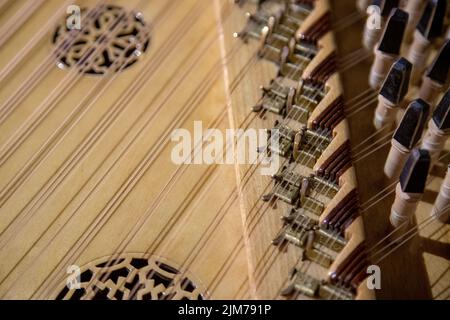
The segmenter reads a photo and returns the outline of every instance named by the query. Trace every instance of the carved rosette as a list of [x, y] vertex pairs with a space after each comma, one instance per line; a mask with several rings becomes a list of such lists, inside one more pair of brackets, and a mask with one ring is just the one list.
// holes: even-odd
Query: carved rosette
[[96, 299], [117, 300], [204, 300], [206, 295], [205, 291], [189, 273], [182, 271], [171, 263], [161, 258], [149, 255], [135, 254], [125, 254], [115, 257], [108, 256], [89, 263], [80, 269], [78, 289], [74, 286], [69, 286], [65, 282], [56, 299], [77, 300], [85, 299], [92, 300]]
[[110, 5], [102, 5], [90, 10], [82, 9], [81, 30], [69, 30], [64, 22], [56, 28], [53, 37], [57, 66], [63, 69], [78, 66], [80, 72], [95, 75], [103, 75], [111, 71], [118, 72], [134, 65], [148, 48], [150, 43], [150, 29], [144, 21], [142, 14], [130, 11], [118, 6]]

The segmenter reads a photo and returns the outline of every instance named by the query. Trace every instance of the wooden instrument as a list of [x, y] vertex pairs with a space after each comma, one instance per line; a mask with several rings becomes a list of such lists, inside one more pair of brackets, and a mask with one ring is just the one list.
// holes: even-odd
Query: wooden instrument
[[[0, 299], [284, 299], [293, 300], [316, 299], [450, 299], [449, 176], [448, 172], [449, 42], [445, 40], [449, 19], [447, 1], [261, 0], [46, 0], [0, 0]], [[381, 5], [380, 17], [366, 16], [368, 5]], [[366, 18], [381, 18], [380, 29], [371, 30]]]

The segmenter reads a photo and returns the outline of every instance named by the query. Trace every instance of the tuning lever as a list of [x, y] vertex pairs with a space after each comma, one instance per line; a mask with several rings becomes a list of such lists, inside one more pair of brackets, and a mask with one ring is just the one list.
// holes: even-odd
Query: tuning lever
[[430, 154], [432, 166], [436, 163], [441, 152], [444, 148], [446, 142], [450, 134], [450, 88], [443, 97], [433, 114], [432, 118], [429, 122], [427, 133], [426, 133], [422, 144], [422, 148], [428, 150]]
[[408, 24], [406, 32], [407, 35], [410, 35], [416, 26], [423, 12], [424, 8], [426, 4], [426, 0], [407, 0], [406, 3], [405, 11], [409, 14], [410, 18]]
[[419, 97], [431, 105], [434, 105], [437, 98], [445, 89], [446, 84], [448, 83], [450, 67], [450, 40], [447, 40], [443, 46], [432, 64], [429, 68], [427, 72], [424, 76], [422, 85], [420, 91]]
[[375, 59], [370, 72], [369, 83], [374, 90], [378, 90], [381, 86], [393, 63], [399, 55], [406, 25], [408, 21], [408, 14], [400, 9], [393, 9], [388, 21], [383, 35], [378, 45], [375, 50]]
[[[363, 44], [365, 48], [369, 51], [373, 51], [376, 44], [380, 39], [383, 32], [384, 27], [391, 11], [399, 5], [399, 0], [371, 0], [372, 5], [378, 6], [380, 10], [380, 19], [381, 19], [379, 27], [375, 27], [370, 23], [373, 16], [369, 15], [367, 22], [365, 26], [363, 37]], [[367, 12], [370, 13], [370, 11]]]
[[447, 4], [447, 0], [429, 0], [422, 16], [414, 33], [414, 39], [409, 51], [408, 56], [409, 61], [413, 64], [413, 78], [415, 83], [420, 74], [423, 70], [423, 66], [425, 66], [429, 56], [432, 42], [436, 39], [441, 36], [444, 30], [444, 21]]
[[432, 210], [432, 216], [438, 220], [444, 223], [448, 223], [450, 219], [450, 165], [449, 167], [446, 176], [443, 182], [441, 187], [440, 192], [435, 202], [434, 206]]
[[429, 110], [429, 106], [424, 100], [419, 99], [414, 101], [410, 104], [403, 117], [399, 126], [394, 134], [391, 147], [384, 169], [386, 176], [391, 179], [397, 179], [402, 171], [405, 163], [408, 158], [410, 152], [415, 146], [421, 137], [423, 129], [428, 118]]
[[399, 107], [408, 91], [410, 77], [412, 66], [410, 62], [403, 58], [399, 58], [393, 65], [381, 88], [378, 98], [378, 106], [377, 106], [374, 118], [374, 125], [378, 131], [382, 128], [394, 123], [396, 116], [398, 107]]
[[411, 220], [424, 193], [430, 165], [430, 158], [427, 150], [418, 149], [414, 149], [411, 154], [403, 170], [396, 188], [396, 197], [391, 209], [390, 221], [392, 226], [398, 229], [399, 233], [404, 232], [408, 227]]

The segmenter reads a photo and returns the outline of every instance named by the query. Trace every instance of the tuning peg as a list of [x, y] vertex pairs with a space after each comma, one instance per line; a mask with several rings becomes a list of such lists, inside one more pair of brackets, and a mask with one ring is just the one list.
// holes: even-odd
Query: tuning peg
[[392, 66], [390, 71], [383, 84], [378, 97], [378, 104], [374, 118], [374, 124], [377, 130], [379, 130], [384, 127], [395, 122], [398, 107], [399, 107], [408, 91], [410, 77], [412, 66], [410, 62], [404, 58], [399, 58]]
[[422, 134], [423, 129], [429, 114], [430, 107], [425, 101], [418, 99], [411, 103], [405, 113], [399, 126], [394, 134], [391, 145], [391, 147], [384, 169], [386, 176], [391, 179], [397, 179], [401, 172], [410, 152], [418, 142]]
[[413, 64], [413, 75], [414, 83], [415, 81], [423, 70], [422, 68], [426, 63], [430, 54], [431, 44], [434, 40], [442, 35], [444, 30], [444, 21], [447, 5], [447, 0], [429, 0], [426, 6], [422, 16], [416, 28], [414, 35], [414, 39], [409, 51], [408, 56], [409, 61]]
[[426, 4], [426, 0], [407, 0], [406, 3], [405, 10], [409, 15], [409, 19], [406, 31], [406, 35], [409, 36], [417, 25], [418, 22], [420, 18], [421, 17]]
[[381, 20], [380, 22], [380, 26], [374, 27], [371, 23], [371, 16], [368, 17], [368, 20], [365, 26], [363, 37], [363, 44], [366, 49], [372, 52], [376, 44], [380, 39], [387, 19], [393, 8], [397, 8], [399, 4], [399, 0], [374, 0], [370, 3], [374, 6], [378, 6], [380, 9], [380, 16]]
[[447, 9], [447, 0], [428, 0], [425, 9], [417, 26], [416, 29], [420, 34], [428, 40], [433, 40], [439, 37], [443, 34], [444, 30], [444, 22], [445, 16]]
[[438, 196], [436, 199], [434, 206], [432, 210], [432, 216], [438, 220], [444, 223], [448, 223], [450, 219], [450, 166], [448, 166], [448, 170], [445, 178], [443, 182]]
[[375, 60], [372, 66], [369, 79], [370, 86], [375, 90], [378, 90], [381, 86], [385, 78], [396, 58], [398, 57], [403, 39], [404, 33], [408, 19], [408, 15], [405, 11], [398, 9], [393, 9], [388, 21], [383, 35], [375, 51]]
[[399, 229], [402, 233], [408, 226], [408, 224], [411, 220], [424, 193], [430, 166], [430, 157], [427, 150], [418, 149], [414, 149], [408, 159], [400, 177], [400, 180], [396, 188], [396, 197], [391, 209], [390, 221], [392, 226]]
[[422, 85], [419, 94], [421, 99], [422, 99], [431, 105], [434, 105], [436, 100], [440, 94], [444, 91], [449, 79], [450, 61], [450, 40], [447, 40], [443, 46], [432, 64], [429, 68], [427, 72], [424, 76]]
[[447, 140], [450, 135], [450, 88], [445, 94], [434, 112], [432, 118], [429, 122], [427, 133], [426, 133], [421, 147], [429, 151], [432, 162], [431, 162], [433, 166], [438, 159], [439, 156], [444, 147]]

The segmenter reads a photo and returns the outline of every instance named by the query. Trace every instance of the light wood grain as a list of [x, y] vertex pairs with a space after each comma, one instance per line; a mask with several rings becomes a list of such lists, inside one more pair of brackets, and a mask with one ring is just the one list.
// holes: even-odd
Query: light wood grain
[[[255, 57], [260, 43], [251, 40], [245, 45], [232, 34], [243, 29], [246, 22], [245, 11], [255, 11], [255, 6], [248, 3], [241, 8], [229, 0], [107, 1], [113, 4], [139, 11], [152, 26], [150, 46], [135, 65], [119, 73], [102, 76], [82, 75], [75, 78], [66, 94], [53, 93], [70, 74], [70, 69], [60, 70], [51, 59], [53, 27], [46, 31], [41, 28], [65, 2], [57, 0], [48, 0], [19, 25], [16, 32], [0, 47], [0, 70], [10, 66], [0, 85], [0, 246], [0, 299], [54, 299], [65, 284], [67, 266], [74, 265], [83, 266], [116, 253], [149, 254], [170, 262], [192, 277], [210, 299], [275, 299], [287, 284], [288, 275], [299, 256], [299, 249], [289, 245], [286, 251], [280, 251], [270, 244], [283, 225], [279, 218], [289, 208], [280, 201], [275, 209], [261, 201], [261, 196], [269, 191], [274, 182], [250, 165], [175, 165], [170, 158], [175, 143], [170, 141], [172, 130], [180, 128], [193, 132], [194, 121], [202, 121], [204, 129], [271, 128], [276, 117], [269, 113], [262, 119], [250, 110], [260, 98], [260, 85], [267, 85], [277, 72], [276, 64]], [[434, 223], [425, 229], [407, 245], [386, 257], [380, 264], [382, 271], [382, 290], [374, 292], [378, 299], [448, 298], [450, 280], [448, 246], [450, 239], [447, 225]], [[388, 218], [393, 198], [391, 194], [365, 212], [346, 232], [348, 245], [330, 269], [313, 264], [310, 274], [324, 280], [364, 239], [370, 248], [389, 232]], [[339, 179], [340, 190], [322, 216], [321, 220], [344, 196], [357, 187], [363, 204], [391, 183], [381, 178], [388, 146], [357, 163]], [[369, 59], [330, 78], [327, 83], [328, 94], [315, 111], [312, 118], [324, 111], [335, 98], [342, 94], [348, 100], [366, 89], [370, 65]], [[332, 143], [319, 160], [315, 170], [347, 140], [355, 147], [373, 133], [374, 104], [335, 127]], [[306, 75], [335, 49], [341, 58], [361, 47], [362, 20], [344, 29], [330, 31], [318, 42], [322, 49], [306, 70]], [[443, 177], [441, 170], [447, 157], [433, 171], [434, 175], [416, 215], [417, 224], [427, 218]], [[321, 4], [315, 14], [320, 17], [330, 2], [333, 21], [340, 21], [357, 9], [353, 0], [332, 1], [318, 0]], [[0, 29], [25, 6], [31, 6], [32, 0], [0, 1]], [[51, 62], [35, 87], [23, 89], [20, 95], [11, 97], [47, 58]], [[10, 61], [37, 35], [31, 48], [13, 66]], [[357, 298], [370, 299], [374, 293], [361, 284]], [[87, 8], [96, 1], [80, 0], [76, 3]], [[303, 29], [309, 26], [314, 17], [310, 17]]]
[[[97, 101], [70, 118], [71, 113], [88, 91], [102, 81], [101, 77], [83, 76], [73, 85], [70, 91], [8, 157], [0, 169], [2, 190], [12, 188], [1, 208], [2, 242], [0, 276], [0, 293], [3, 298], [54, 298], [65, 283], [67, 265], [75, 264], [81, 266], [100, 257], [110, 256], [135, 225], [142, 224], [126, 248], [126, 252], [142, 253], [148, 251], [190, 271], [211, 298], [232, 298], [247, 285], [247, 263], [245, 251], [241, 245], [242, 227], [238, 204], [235, 200], [219, 224], [216, 220], [220, 207], [232, 192], [236, 184], [233, 166], [188, 166], [183, 170], [171, 163], [170, 154], [173, 145], [170, 141], [170, 133], [175, 128], [185, 128], [192, 131], [193, 120], [198, 120], [224, 130], [228, 125], [227, 117], [217, 122], [226, 106], [222, 69], [211, 73], [215, 65], [221, 65], [221, 59], [218, 24], [215, 5], [223, 7], [227, 2], [183, 1], [176, 1], [153, 29], [150, 48], [136, 65], [117, 76]], [[20, 128], [37, 112], [36, 108], [68, 73], [52, 65], [48, 74], [1, 125], [1, 145], [26, 131]], [[40, 12], [27, 21], [11, 41], [1, 48], [1, 66], [14, 57], [15, 50], [24, 46], [33, 34], [61, 3], [57, 1], [48, 1]], [[0, 93], [2, 103], [52, 51], [50, 37], [45, 37], [2, 87]], [[130, 84], [141, 88], [131, 97], [90, 146], [82, 145]], [[152, 23], [168, 3], [164, 1], [141, 2], [139, 9], [147, 22]], [[143, 66], [153, 64], [153, 74], [143, 83], [135, 83], [134, 79], [143, 71]], [[139, 1], [113, 1], [113, 3], [132, 9]], [[180, 29], [180, 24], [191, 9], [196, 10], [191, 14], [187, 29]], [[158, 199], [159, 194], [175, 173], [178, 179]], [[30, 165], [30, 159], [44, 149], [46, 153]], [[176, 36], [180, 38], [163, 51], [165, 43]], [[204, 94], [188, 99], [208, 83]], [[67, 166], [74, 152], [82, 156]], [[193, 261], [183, 263], [193, 252], [197, 254]], [[215, 221], [215, 231], [209, 232], [208, 226]], [[204, 82], [208, 72], [213, 75], [209, 83]], [[26, 178], [14, 180], [19, 172]], [[90, 1], [79, 1], [82, 6], [89, 5]], [[176, 122], [176, 115], [187, 114]], [[235, 20], [233, 14], [226, 19]], [[48, 143], [53, 134], [54, 142]], [[49, 108], [44, 102], [42, 109]]]

